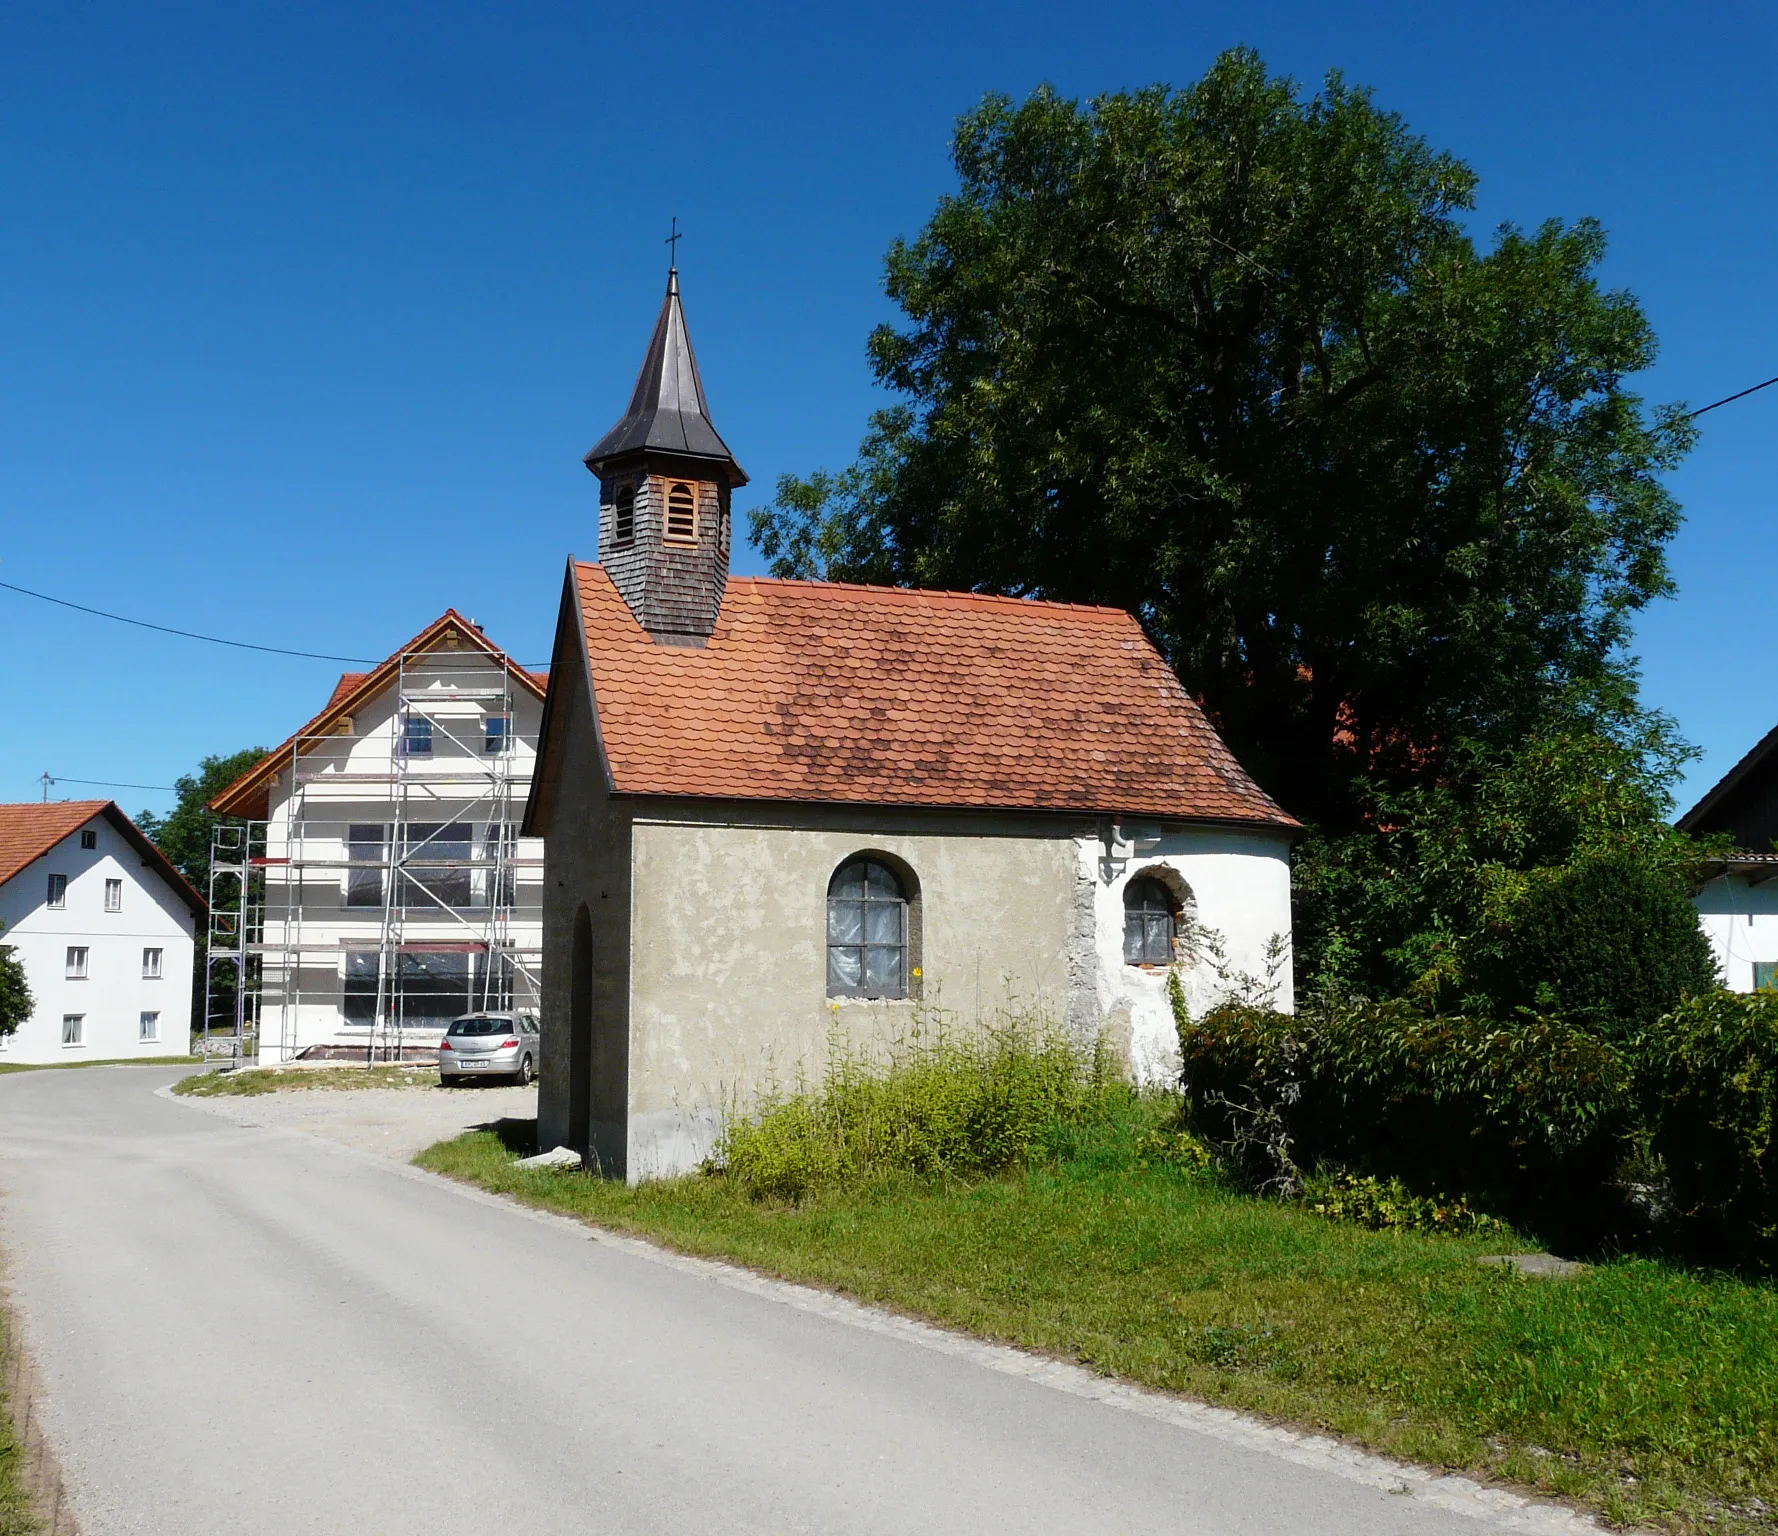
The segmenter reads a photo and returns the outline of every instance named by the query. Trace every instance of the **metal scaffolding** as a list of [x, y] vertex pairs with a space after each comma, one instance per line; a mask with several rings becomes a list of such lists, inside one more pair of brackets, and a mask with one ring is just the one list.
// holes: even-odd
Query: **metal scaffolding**
[[[212, 837], [205, 1021], [206, 1052], [241, 1062], [271, 1051], [279, 1061], [292, 1059], [335, 1010], [328, 1050], [368, 1062], [431, 1059], [445, 1017], [470, 1009], [538, 1011], [541, 999], [541, 857], [520, 857], [516, 828], [529, 787], [534, 740], [519, 731], [511, 661], [477, 650], [423, 650], [397, 656], [393, 686], [365, 707], [389, 712], [361, 736], [350, 720], [326, 734], [298, 734], [282, 752], [276, 783], [289, 791], [264, 820], [222, 821]], [[386, 735], [386, 754], [367, 747]]]

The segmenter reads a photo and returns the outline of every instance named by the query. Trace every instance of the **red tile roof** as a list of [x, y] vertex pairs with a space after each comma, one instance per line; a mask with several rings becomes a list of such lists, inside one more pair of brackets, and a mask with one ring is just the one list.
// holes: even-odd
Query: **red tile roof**
[[548, 674], [528, 671], [511, 662], [481, 631], [454, 609], [449, 609], [371, 672], [342, 674], [323, 710], [211, 800], [210, 807], [223, 814], [259, 818], [267, 816], [270, 785], [297, 750], [307, 754], [363, 701], [373, 697], [396, 680], [401, 657], [445, 647], [447, 640], [467, 644], [509, 664], [512, 677], [540, 699], [546, 695]]
[[1293, 828], [1297, 825], [1248, 777], [1132, 617], [1119, 610], [969, 594], [731, 577], [716, 630], [703, 650], [659, 645], [640, 627], [600, 564], [573, 566], [602, 736], [616, 791], [636, 794], [1124, 813]]
[[109, 802], [94, 800], [0, 805], [0, 884], [4, 884], [56, 845], [102, 812]]
[[7, 883], [71, 834], [103, 815], [160, 875], [193, 912], [200, 914], [206, 909], [203, 898], [115, 802], [92, 800], [42, 803], [0, 804], [0, 885]]

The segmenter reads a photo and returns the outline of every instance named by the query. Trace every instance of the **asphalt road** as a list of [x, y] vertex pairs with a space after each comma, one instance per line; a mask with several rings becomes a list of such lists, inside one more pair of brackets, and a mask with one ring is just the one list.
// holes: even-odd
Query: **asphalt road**
[[921, 1533], [1428, 1533], [1579, 1529], [1566, 1515], [1441, 1480], [1397, 1476], [1387, 1464], [1168, 1400], [1098, 1385], [1085, 1373], [940, 1334], [817, 1295], [589, 1233], [312, 1135], [236, 1122], [156, 1093], [175, 1073], [119, 1067], [0, 1076], [0, 1244], [24, 1333], [47, 1387], [46, 1421], [85, 1536], [229, 1533], [426, 1533]]

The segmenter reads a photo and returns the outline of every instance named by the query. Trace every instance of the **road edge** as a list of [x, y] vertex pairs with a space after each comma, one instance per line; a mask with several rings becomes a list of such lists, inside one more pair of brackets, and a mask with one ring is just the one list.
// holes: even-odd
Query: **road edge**
[[79, 1528], [71, 1506], [71, 1496], [55, 1449], [47, 1437], [41, 1408], [46, 1394], [35, 1361], [23, 1338], [21, 1322], [7, 1280], [7, 1265], [4, 1253], [0, 1251], [0, 1414], [20, 1451], [21, 1483], [25, 1495], [27, 1515], [39, 1536], [79, 1536]]

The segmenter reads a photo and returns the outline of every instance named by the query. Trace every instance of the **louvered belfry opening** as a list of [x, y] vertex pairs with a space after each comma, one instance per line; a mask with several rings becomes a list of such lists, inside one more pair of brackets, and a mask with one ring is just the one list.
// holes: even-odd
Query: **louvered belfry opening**
[[727, 581], [730, 552], [730, 494], [748, 479], [713, 426], [685, 319], [676, 270], [669, 274], [668, 290], [626, 414], [586, 456], [585, 462], [601, 483], [599, 558], [634, 616], [658, 643], [701, 646], [716, 626]]

